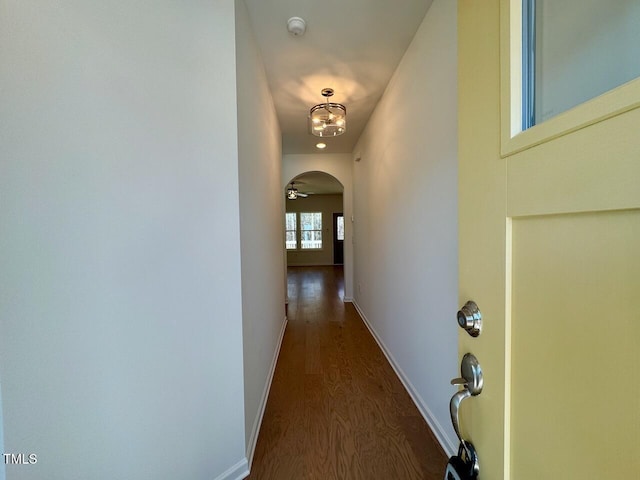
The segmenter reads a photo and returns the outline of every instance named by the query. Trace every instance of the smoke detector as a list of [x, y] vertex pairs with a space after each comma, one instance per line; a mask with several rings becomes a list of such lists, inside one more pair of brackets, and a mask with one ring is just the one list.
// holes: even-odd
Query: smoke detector
[[287, 22], [287, 28], [290, 33], [295, 36], [301, 36], [305, 34], [306, 28], [306, 24], [305, 20], [299, 17], [291, 17]]

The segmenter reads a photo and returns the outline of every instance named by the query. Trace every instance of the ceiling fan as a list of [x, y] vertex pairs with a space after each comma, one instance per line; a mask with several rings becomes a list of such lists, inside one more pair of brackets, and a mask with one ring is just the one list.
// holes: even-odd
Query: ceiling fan
[[297, 188], [295, 186], [295, 182], [291, 181], [289, 188], [287, 190], [287, 199], [290, 200], [294, 200], [298, 198], [298, 197], [305, 198], [314, 193], [310, 192], [307, 193], [299, 192]]

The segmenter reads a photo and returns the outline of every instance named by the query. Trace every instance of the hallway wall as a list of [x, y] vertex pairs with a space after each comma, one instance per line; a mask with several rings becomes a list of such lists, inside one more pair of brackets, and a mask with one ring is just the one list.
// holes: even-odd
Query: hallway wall
[[0, 371], [6, 453], [37, 453], [37, 464], [7, 466], [8, 479], [236, 479], [246, 470], [244, 417], [240, 246], [234, 4], [231, 0], [201, 2], [98, 0], [51, 2], [23, 0], [3, 3], [0, 19], [0, 219]]
[[435, 0], [373, 114], [354, 151], [362, 160], [354, 164], [354, 301], [389, 356], [446, 450], [450, 453], [457, 444], [449, 417], [448, 402], [455, 390], [448, 381], [458, 374], [457, 355], [457, 324], [455, 318], [457, 307], [457, 150], [456, 3], [449, 0]]
[[282, 214], [284, 199], [281, 188], [281, 134], [259, 51], [253, 35], [244, 0], [236, 0], [236, 34], [239, 174], [241, 251], [242, 259], [242, 294], [245, 414], [245, 435], [248, 460], [251, 461], [266, 400], [274, 363], [285, 324], [285, 276], [282, 266], [284, 262], [284, 220]]

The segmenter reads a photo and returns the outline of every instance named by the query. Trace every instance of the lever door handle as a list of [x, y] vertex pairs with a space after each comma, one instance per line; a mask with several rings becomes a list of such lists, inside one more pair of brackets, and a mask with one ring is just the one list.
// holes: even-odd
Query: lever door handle
[[460, 377], [459, 378], [455, 378], [450, 381], [451, 385], [464, 385], [466, 388], [468, 385], [468, 380], [464, 378]]
[[463, 439], [460, 432], [459, 423], [459, 412], [460, 404], [466, 399], [470, 397], [479, 395], [482, 391], [483, 387], [483, 377], [482, 370], [476, 357], [470, 353], [466, 353], [463, 357], [461, 364], [461, 377], [451, 380], [451, 385], [462, 385], [463, 389], [455, 393], [450, 400], [450, 413], [451, 419], [455, 432], [470, 459], [471, 452], [466, 450], [468, 442]]
[[450, 401], [450, 413], [451, 419], [455, 432], [459, 439], [461, 444], [463, 444], [464, 440], [461, 435], [459, 425], [459, 409], [461, 404], [463, 400], [472, 396], [470, 391], [466, 387], [453, 395]]
[[482, 370], [476, 357], [470, 353], [466, 353], [463, 357], [461, 364], [461, 377], [452, 379], [451, 382], [452, 385], [462, 385], [469, 390], [471, 395], [474, 396], [478, 395], [482, 392], [483, 386], [483, 375]]

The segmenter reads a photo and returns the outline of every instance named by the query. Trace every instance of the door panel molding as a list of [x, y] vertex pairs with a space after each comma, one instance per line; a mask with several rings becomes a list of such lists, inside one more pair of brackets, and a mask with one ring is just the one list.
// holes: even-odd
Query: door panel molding
[[638, 184], [640, 177], [640, 147], [637, 129], [628, 128], [629, 125], [640, 125], [640, 109], [625, 114], [512, 156], [507, 160], [507, 214], [513, 217], [567, 212], [613, 210], [640, 207], [640, 188]]
[[640, 435], [640, 418], [636, 413], [640, 384], [626, 380], [636, 375], [636, 357], [640, 344], [640, 332], [637, 327], [638, 315], [633, 316], [637, 302], [637, 280], [640, 276], [640, 257], [635, 239], [640, 238], [640, 209], [523, 217], [513, 220], [512, 284], [511, 359], [510, 430], [512, 475], [515, 479], [571, 478], [624, 478], [640, 468], [640, 460], [636, 451]]

